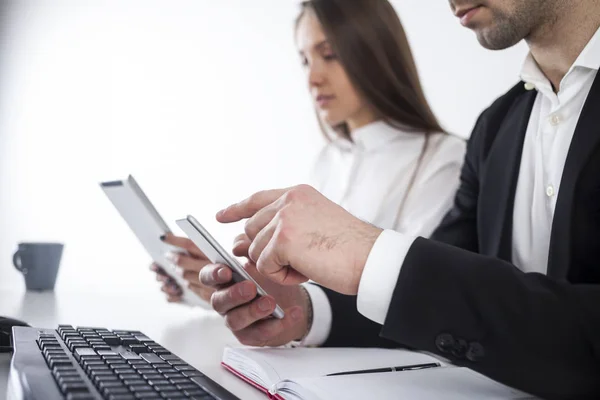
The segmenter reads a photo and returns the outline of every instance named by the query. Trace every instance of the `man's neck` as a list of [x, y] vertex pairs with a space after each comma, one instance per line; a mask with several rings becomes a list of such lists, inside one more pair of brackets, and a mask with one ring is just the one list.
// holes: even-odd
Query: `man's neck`
[[526, 39], [533, 56], [542, 71], [552, 84], [556, 93], [560, 88], [561, 81], [600, 26], [600, 4], [595, 0], [574, 1], [563, 9], [557, 11], [556, 18], [541, 26]]

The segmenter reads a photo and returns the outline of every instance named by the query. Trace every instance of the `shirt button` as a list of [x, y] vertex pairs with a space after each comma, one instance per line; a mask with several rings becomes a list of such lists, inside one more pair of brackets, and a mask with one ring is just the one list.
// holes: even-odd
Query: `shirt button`
[[533, 83], [527, 82], [524, 84], [524, 88], [529, 91], [533, 90], [535, 89], [535, 85]]
[[550, 197], [554, 196], [555, 193], [553, 185], [548, 185], [546, 189], [546, 194], [549, 198]]
[[550, 117], [550, 122], [552, 126], [557, 126], [561, 121], [560, 117], [558, 115], [554, 114]]

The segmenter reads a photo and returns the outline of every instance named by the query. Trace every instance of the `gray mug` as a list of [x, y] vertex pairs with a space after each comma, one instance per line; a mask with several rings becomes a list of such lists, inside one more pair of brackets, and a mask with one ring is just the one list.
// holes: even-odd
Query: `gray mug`
[[24, 277], [27, 290], [50, 290], [54, 289], [64, 245], [59, 243], [19, 243], [18, 249], [13, 256], [13, 263], [16, 269], [20, 271]]

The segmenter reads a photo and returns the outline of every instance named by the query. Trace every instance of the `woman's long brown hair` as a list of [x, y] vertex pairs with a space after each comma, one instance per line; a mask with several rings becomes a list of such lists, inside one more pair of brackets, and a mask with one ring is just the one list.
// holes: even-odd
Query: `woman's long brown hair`
[[[312, 10], [321, 24], [328, 40], [353, 85], [374, 110], [377, 115], [389, 124], [403, 129], [422, 133], [443, 132], [424, 95], [410, 47], [399, 17], [390, 3], [386, 0], [309, 0], [301, 3], [301, 12], [296, 21], [296, 28], [307, 10]], [[337, 133], [349, 138], [349, 130], [346, 123], [332, 127]]]

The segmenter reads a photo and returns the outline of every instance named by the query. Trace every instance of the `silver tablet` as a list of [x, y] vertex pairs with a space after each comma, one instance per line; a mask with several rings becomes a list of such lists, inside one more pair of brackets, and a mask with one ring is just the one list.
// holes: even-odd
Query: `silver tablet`
[[202, 299], [187, 287], [188, 283], [175, 273], [175, 266], [165, 257], [168, 252], [186, 253], [183, 249], [175, 247], [163, 242], [160, 237], [170, 232], [169, 228], [132, 176], [131, 175], [125, 180], [102, 182], [100, 186], [147, 251], [155, 263], [162, 267], [165, 272], [178, 283], [183, 292], [182, 302], [189, 305], [197, 305], [210, 310], [210, 304]]
[[[193, 216], [189, 215], [186, 219], [182, 219], [175, 221], [178, 225], [207, 257], [212, 263], [224, 264], [230, 267], [233, 272], [233, 281], [238, 282], [245, 280], [250, 280], [256, 285], [258, 294], [263, 296], [267, 294], [253, 278], [247, 273], [239, 262], [225, 250]], [[284, 311], [277, 305], [272, 315], [277, 318], [284, 318]]]

